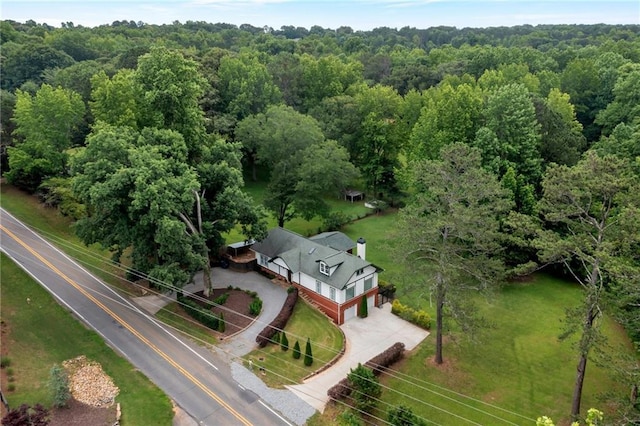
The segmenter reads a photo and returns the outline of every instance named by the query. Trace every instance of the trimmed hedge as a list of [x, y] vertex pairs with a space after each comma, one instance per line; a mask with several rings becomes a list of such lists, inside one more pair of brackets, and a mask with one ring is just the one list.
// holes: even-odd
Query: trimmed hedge
[[[383, 352], [367, 361], [364, 366], [372, 370], [374, 375], [378, 376], [391, 366], [393, 364], [402, 358], [405, 348], [404, 342], [397, 342]], [[342, 400], [349, 396], [353, 390], [350, 385], [348, 378], [344, 378], [334, 386], [328, 389], [327, 394], [331, 399], [338, 400]]]
[[343, 400], [347, 398], [351, 394], [352, 390], [348, 378], [341, 379], [339, 383], [328, 389], [327, 394], [331, 399], [336, 400]]
[[392, 304], [391, 312], [396, 315], [426, 330], [430, 330], [431, 324], [431, 320], [430, 316], [426, 311], [422, 310], [416, 310], [408, 306], [404, 305], [397, 299], [395, 299]]
[[389, 367], [402, 358], [405, 348], [404, 342], [397, 342], [396, 343], [378, 355], [366, 362], [363, 366], [370, 368], [376, 376], [377, 376], [386, 371]]
[[196, 302], [183, 296], [179, 294], [177, 299], [179, 303], [181, 303], [184, 310], [193, 318], [197, 321], [209, 328], [217, 331], [219, 327], [219, 320], [210, 310], [204, 309]]
[[274, 335], [279, 331], [284, 329], [289, 319], [292, 314], [298, 298], [298, 289], [292, 286], [293, 290], [289, 292], [281, 310], [274, 320], [261, 331], [256, 338], [256, 341], [261, 348], [264, 348], [271, 340]]

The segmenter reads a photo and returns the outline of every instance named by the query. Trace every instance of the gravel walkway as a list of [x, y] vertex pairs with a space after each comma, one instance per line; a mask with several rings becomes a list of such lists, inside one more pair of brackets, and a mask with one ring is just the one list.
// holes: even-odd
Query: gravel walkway
[[255, 393], [264, 401], [289, 420], [293, 422], [297, 425], [304, 425], [308, 418], [312, 416], [316, 410], [289, 390], [283, 389], [273, 389], [266, 386], [262, 380], [257, 377], [254, 373], [237, 362], [233, 362], [231, 365], [232, 376], [236, 382]]

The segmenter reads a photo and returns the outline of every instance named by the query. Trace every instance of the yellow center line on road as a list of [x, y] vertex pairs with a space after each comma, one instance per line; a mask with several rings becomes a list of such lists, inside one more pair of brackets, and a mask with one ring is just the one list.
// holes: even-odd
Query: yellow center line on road
[[83, 288], [77, 283], [62, 272], [4, 226], [0, 223], [0, 229], [22, 246], [54, 272], [75, 288], [118, 322], [164, 359], [204, 392], [221, 405], [243, 424], [248, 426], [252, 425], [249, 421], [196, 378], [160, 349], [156, 346], [110, 309]]

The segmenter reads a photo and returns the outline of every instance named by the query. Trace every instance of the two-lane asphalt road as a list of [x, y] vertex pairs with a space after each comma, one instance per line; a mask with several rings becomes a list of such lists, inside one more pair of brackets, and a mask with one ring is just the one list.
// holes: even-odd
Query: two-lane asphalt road
[[241, 387], [232, 379], [227, 365], [212, 353], [172, 333], [24, 225], [3, 209], [0, 209], [0, 249], [10, 257], [62, 303], [102, 336], [115, 349], [123, 355], [200, 424], [207, 425], [268, 425], [291, 424], [251, 392]]

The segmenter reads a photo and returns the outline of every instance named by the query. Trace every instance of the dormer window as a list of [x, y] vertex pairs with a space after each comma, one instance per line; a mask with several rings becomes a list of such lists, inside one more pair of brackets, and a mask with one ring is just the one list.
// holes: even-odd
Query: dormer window
[[320, 272], [325, 275], [329, 276], [330, 274], [330, 270], [329, 265], [328, 265], [324, 262], [321, 261], [319, 264], [320, 266]]

